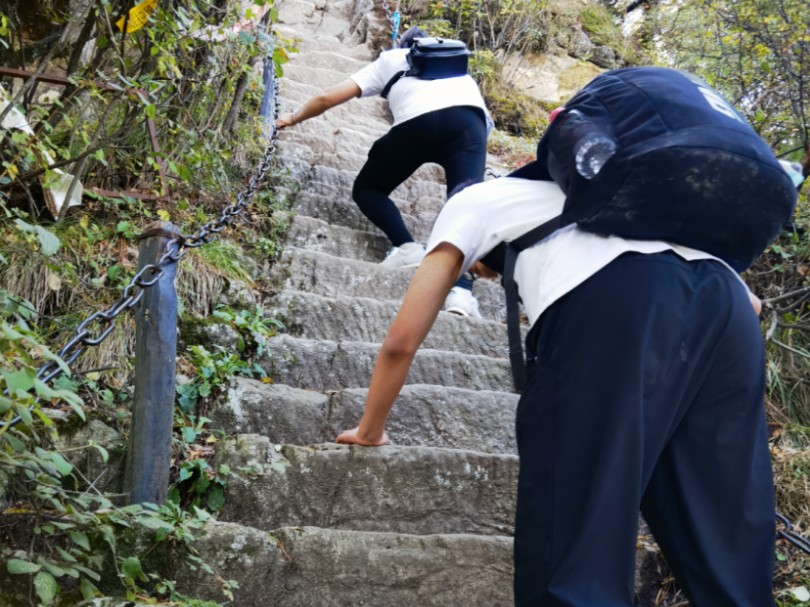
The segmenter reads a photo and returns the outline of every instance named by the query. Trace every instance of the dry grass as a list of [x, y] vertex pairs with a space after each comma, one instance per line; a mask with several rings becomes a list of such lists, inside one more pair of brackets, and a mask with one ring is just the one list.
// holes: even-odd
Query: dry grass
[[74, 301], [75, 290], [55, 272], [43, 264], [40, 257], [26, 253], [7, 253], [8, 263], [0, 266], [0, 285], [13, 296], [30, 302], [39, 315], [50, 315], [57, 311], [63, 311], [70, 308]]
[[778, 509], [783, 514], [793, 523], [794, 530], [805, 535], [810, 531], [810, 449], [799, 449], [783, 446], [772, 448], [772, 457]]
[[222, 272], [198, 255], [192, 254], [187, 255], [179, 265], [176, 281], [178, 295], [181, 300], [186, 311], [195, 315], [205, 317], [213, 312], [226, 285], [226, 277]]
[[[63, 319], [52, 325], [54, 332], [48, 335], [47, 343], [53, 352], [58, 353], [61, 348], [74, 334], [72, 327], [98, 309], [109, 303], [96, 300], [98, 293], [90, 293], [74, 286], [45, 264], [40, 255], [14, 253], [7, 256], [10, 263], [0, 266], [0, 285], [14, 297], [28, 301], [41, 318], [40, 325], [47, 326], [49, 317], [59, 317]], [[127, 382], [131, 368], [130, 360], [134, 353], [135, 329], [134, 316], [125, 312], [115, 319], [115, 327], [105, 340], [96, 346], [86, 348], [74, 366], [77, 371], [104, 369], [114, 378], [114, 383], [121, 385]], [[87, 328], [96, 335], [107, 326], [103, 321], [98, 324], [92, 324]], [[66, 319], [64, 315], [75, 315], [80, 308], [86, 313], [73, 321]]]

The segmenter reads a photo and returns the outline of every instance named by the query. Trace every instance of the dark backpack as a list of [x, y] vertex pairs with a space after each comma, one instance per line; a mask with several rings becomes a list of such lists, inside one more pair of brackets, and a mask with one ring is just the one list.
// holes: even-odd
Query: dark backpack
[[416, 38], [407, 56], [407, 60], [410, 68], [396, 73], [387, 83], [380, 94], [383, 98], [387, 98], [391, 88], [401, 78], [410, 76], [430, 80], [462, 76], [468, 74], [468, 59], [471, 54], [463, 41], [439, 38]]
[[[740, 272], [749, 267], [791, 218], [798, 191], [767, 144], [719, 94], [692, 74], [666, 68], [646, 67], [613, 70], [596, 77], [573, 97], [554, 120], [538, 144], [537, 161], [517, 171], [511, 176], [554, 180], [567, 195], [562, 214], [506, 245], [503, 273], [507, 296], [507, 317], [513, 373], [518, 391], [522, 388], [524, 367], [517, 313], [517, 289], [513, 275], [517, 254], [560, 228], [575, 223], [584, 230], [607, 235], [672, 242], [710, 253]], [[586, 142], [599, 142], [608, 159], [597, 171], [577, 169], [577, 153], [587, 149]]]

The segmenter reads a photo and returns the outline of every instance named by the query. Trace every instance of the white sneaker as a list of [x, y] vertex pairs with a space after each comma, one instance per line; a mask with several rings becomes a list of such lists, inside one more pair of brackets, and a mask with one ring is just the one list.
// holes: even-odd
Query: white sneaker
[[396, 268], [405, 268], [418, 266], [426, 253], [424, 245], [416, 242], [410, 242], [389, 250], [384, 260], [379, 263], [380, 267], [391, 269]]
[[455, 286], [450, 291], [446, 299], [443, 310], [447, 312], [464, 316], [469, 316], [475, 318], [481, 318], [478, 308], [478, 302], [472, 294], [470, 290], [461, 287]]

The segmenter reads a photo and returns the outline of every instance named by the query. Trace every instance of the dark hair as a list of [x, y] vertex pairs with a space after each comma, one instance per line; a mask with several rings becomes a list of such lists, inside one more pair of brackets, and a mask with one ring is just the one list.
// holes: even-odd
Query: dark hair
[[404, 33], [400, 38], [398, 45], [401, 48], [410, 48], [414, 43], [414, 39], [427, 37], [426, 32], [417, 26], [413, 26]]

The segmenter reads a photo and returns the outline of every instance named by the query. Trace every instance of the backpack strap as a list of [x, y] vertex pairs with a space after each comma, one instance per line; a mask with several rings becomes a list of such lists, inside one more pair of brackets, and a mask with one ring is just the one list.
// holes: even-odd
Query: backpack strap
[[410, 75], [410, 70], [401, 70], [394, 74], [394, 75], [387, 83], [379, 95], [386, 100], [391, 88], [404, 76]]
[[509, 346], [509, 356], [515, 391], [520, 394], [525, 387], [526, 379], [526, 364], [523, 352], [519, 318], [519, 297], [518, 286], [514, 279], [514, 272], [517, 258], [520, 252], [539, 242], [557, 230], [575, 222], [574, 216], [564, 213], [540, 225], [506, 245], [502, 283], [506, 293], [507, 331]]

